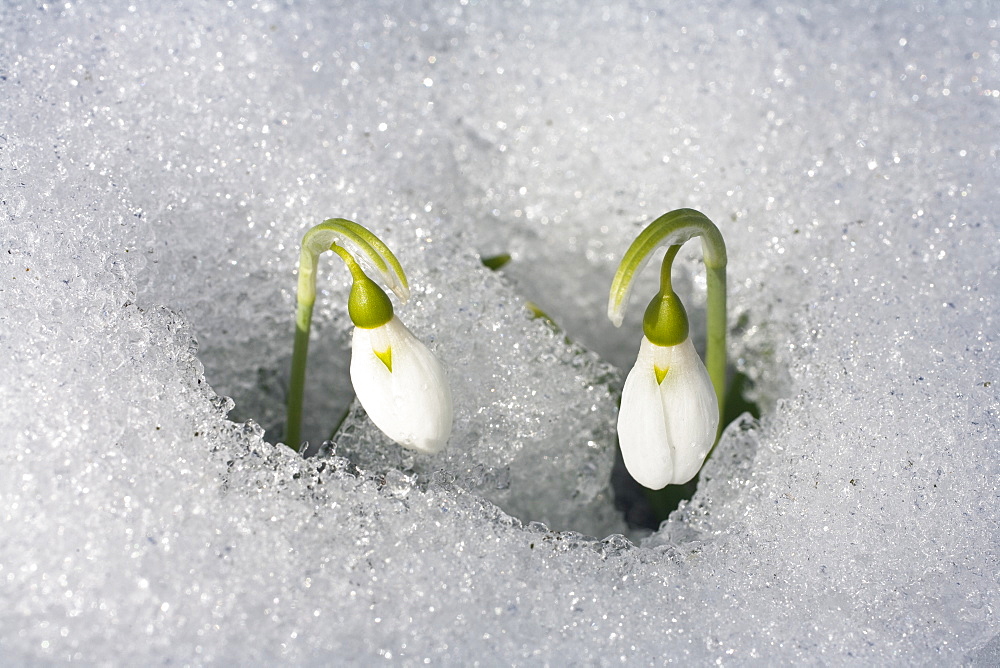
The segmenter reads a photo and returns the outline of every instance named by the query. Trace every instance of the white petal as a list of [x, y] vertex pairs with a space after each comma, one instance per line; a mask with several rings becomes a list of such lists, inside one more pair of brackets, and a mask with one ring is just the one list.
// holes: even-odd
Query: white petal
[[[697, 474], [714, 442], [719, 419], [717, 399], [706, 369], [689, 338], [677, 346], [656, 346], [643, 337], [636, 363], [626, 380], [618, 423], [619, 441], [627, 469], [636, 481], [651, 489], [659, 489], [668, 484], [684, 484]], [[657, 384], [655, 368], [667, 371], [662, 381]]]
[[674, 464], [668, 442], [663, 405], [653, 366], [652, 345], [644, 337], [636, 363], [626, 379], [618, 421], [619, 442], [626, 467], [633, 478], [648, 489], [661, 489], [672, 481]]
[[689, 338], [680, 345], [660, 349], [669, 351], [668, 372], [660, 385], [660, 392], [666, 424], [667, 437], [673, 456], [674, 463], [672, 484], [682, 484], [693, 478], [699, 471], [715, 440], [719, 418], [717, 398], [708, 372]]
[[[447, 442], [452, 426], [452, 398], [445, 372], [437, 358], [394, 316], [390, 322], [378, 328], [368, 330], [356, 327], [354, 334], [351, 367], [351, 378], [359, 400], [373, 423], [391, 439], [401, 445], [428, 454], [439, 452]], [[374, 352], [373, 346], [383, 351], [387, 345], [391, 349], [392, 372]]]

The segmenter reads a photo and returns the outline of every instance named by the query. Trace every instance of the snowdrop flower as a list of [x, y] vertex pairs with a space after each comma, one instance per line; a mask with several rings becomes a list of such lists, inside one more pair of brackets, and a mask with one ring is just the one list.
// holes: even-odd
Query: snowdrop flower
[[404, 272], [393, 254], [374, 234], [356, 223], [342, 219], [330, 219], [313, 228], [304, 235], [300, 257], [296, 320], [296, 334], [289, 395], [286, 443], [298, 450], [307, 352], [312, 310], [315, 299], [315, 271], [319, 255], [330, 249], [342, 258], [351, 272], [353, 281], [347, 309], [355, 326], [350, 374], [358, 399], [375, 425], [399, 445], [427, 454], [437, 453], [443, 449], [450, 435], [452, 424], [452, 398], [444, 369], [431, 351], [412, 334], [395, 315], [389, 296], [361, 269], [362, 262], [405, 302], [410, 293]]
[[[387, 296], [384, 303], [390, 307], [369, 307], [363, 315], [356, 318], [354, 297], [360, 283], [357, 279], [352, 290], [351, 314], [356, 326], [353, 336], [350, 372], [353, 385], [358, 398], [372, 422], [384, 433], [399, 445], [427, 454], [435, 454], [443, 449], [451, 433], [452, 421], [452, 398], [444, 369], [428, 348], [413, 335], [392, 311]], [[369, 280], [366, 290], [382, 290]]]
[[626, 467], [633, 478], [648, 489], [660, 489], [669, 484], [684, 484], [697, 474], [715, 441], [719, 418], [718, 402], [708, 373], [689, 337], [677, 345], [658, 346], [643, 335], [636, 363], [625, 382], [618, 422], [619, 442]]
[[[615, 326], [621, 325], [632, 280], [659, 245], [669, 245], [661, 266], [660, 291], [649, 304], [643, 319], [643, 336], [635, 365], [628, 375], [623, 390], [618, 422], [619, 443], [626, 467], [633, 478], [645, 487], [656, 490], [671, 484], [683, 484], [695, 477], [712, 449], [717, 437], [724, 385], [725, 357], [725, 247], [718, 229], [703, 215], [687, 208], [663, 215], [644, 230], [625, 254], [612, 285], [608, 314]], [[690, 341], [688, 320], [683, 305], [671, 286], [672, 263], [682, 244], [694, 236], [702, 236], [708, 279], [708, 343], [711, 374]]]

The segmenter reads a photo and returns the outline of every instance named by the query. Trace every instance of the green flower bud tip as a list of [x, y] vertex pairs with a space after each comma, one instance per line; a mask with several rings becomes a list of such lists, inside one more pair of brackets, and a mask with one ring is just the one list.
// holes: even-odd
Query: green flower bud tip
[[659, 346], [673, 346], [681, 344], [688, 339], [689, 331], [689, 323], [685, 308], [676, 293], [672, 291], [665, 294], [661, 291], [650, 302], [645, 312], [643, 320], [643, 332], [650, 342]]
[[[348, 302], [348, 309], [351, 320], [358, 327], [365, 329], [373, 329], [384, 325], [393, 318], [393, 308], [390, 300], [386, 293], [373, 281], [363, 274], [355, 275]], [[386, 362], [387, 366], [391, 367], [391, 362]]]

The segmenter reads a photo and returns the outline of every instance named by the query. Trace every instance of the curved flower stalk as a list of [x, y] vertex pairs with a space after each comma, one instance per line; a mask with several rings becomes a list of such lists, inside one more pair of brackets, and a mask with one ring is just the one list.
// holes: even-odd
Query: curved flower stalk
[[408, 281], [397, 259], [383, 242], [361, 225], [345, 219], [330, 219], [310, 229], [303, 238], [299, 263], [295, 340], [287, 412], [286, 443], [295, 450], [299, 449], [303, 397], [309, 334], [316, 289], [316, 267], [321, 253], [331, 250], [343, 259], [351, 273], [353, 281], [348, 304], [349, 315], [355, 325], [350, 373], [359, 400], [376, 426], [398, 444], [427, 454], [442, 450], [450, 435], [452, 423], [452, 400], [444, 369], [430, 350], [413, 335], [394, 314], [390, 298], [363, 270], [361, 264], [380, 277], [404, 303], [409, 297]]
[[[668, 245], [661, 267], [660, 290], [647, 307], [643, 320], [643, 335], [636, 363], [626, 379], [618, 422], [619, 441], [626, 467], [636, 481], [650, 489], [660, 489], [669, 484], [684, 484], [697, 474], [716, 441], [725, 390], [726, 282], [726, 248], [719, 229], [702, 213], [689, 209], [680, 209], [661, 216], [644, 230], [626, 252], [613, 281], [609, 299], [608, 316], [617, 327], [621, 325], [633, 281], [658, 247]], [[690, 340], [687, 315], [671, 284], [672, 263], [682, 244], [695, 236], [701, 236], [708, 281], [706, 369]]]

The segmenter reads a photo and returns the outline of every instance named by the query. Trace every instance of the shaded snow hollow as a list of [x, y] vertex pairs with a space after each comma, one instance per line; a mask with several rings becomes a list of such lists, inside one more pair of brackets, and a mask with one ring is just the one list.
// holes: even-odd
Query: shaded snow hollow
[[[447, 3], [187, 2], [156, 10], [124, 3], [3, 4], [0, 19], [0, 657], [4, 664], [81, 661], [127, 665], [393, 663], [471, 665], [730, 663], [985, 664], [1000, 661], [998, 388], [1000, 29], [987, 4], [810, 6], [749, 2], [594, 9], [590, 4], [460, 1]], [[644, 275], [621, 331], [603, 316], [608, 285], [622, 252], [646, 222], [681, 205], [701, 209], [721, 226], [730, 247], [731, 363], [751, 378], [765, 417], [730, 426], [695, 496], [653, 534], [628, 531], [609, 485], [620, 384], [639, 346], [639, 318], [656, 276]], [[354, 405], [332, 447], [306, 461], [275, 441], [283, 419], [298, 239], [309, 226], [334, 215], [367, 224], [395, 250], [410, 275], [414, 298], [396, 312], [446, 362], [456, 397], [456, 426], [448, 451], [432, 458], [405, 453], [381, 436]], [[346, 271], [329, 258], [322, 263], [305, 431], [315, 448], [349, 406]], [[684, 249], [675, 272], [696, 333], [703, 328], [704, 279], [696, 248]], [[482, 268], [478, 256], [504, 252], [514, 259], [499, 275]], [[526, 315], [525, 301], [538, 303], [562, 329]]]

